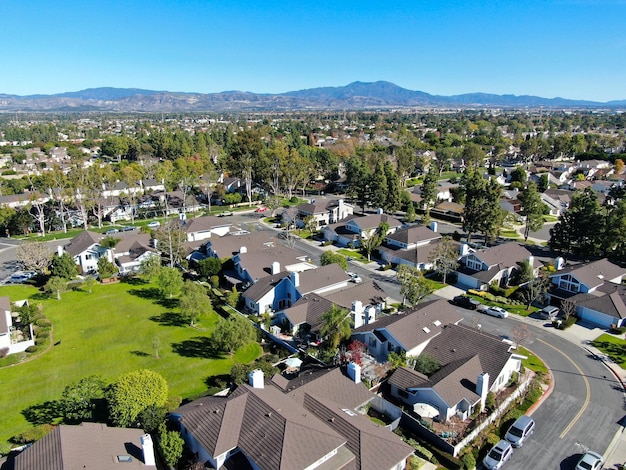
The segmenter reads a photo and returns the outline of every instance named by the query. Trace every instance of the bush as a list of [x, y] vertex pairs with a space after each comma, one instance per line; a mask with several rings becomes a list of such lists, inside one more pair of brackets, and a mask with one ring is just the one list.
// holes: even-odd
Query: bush
[[291, 202], [289, 203], [297, 203], [298, 201], [298, 197], [296, 196], [292, 196], [289, 201]]
[[7, 347], [3, 347], [5, 348], [0, 348], [0, 358], [3, 358], [7, 356], [9, 352], [9, 348]]
[[8, 455], [9, 454], [11, 450], [11, 446], [9, 443], [5, 442], [0, 442], [0, 456]]
[[420, 457], [428, 461], [432, 461], [433, 455], [429, 450], [413, 439], [410, 438], [406, 440], [406, 443], [415, 449], [415, 454]]
[[36, 337], [39, 338], [44, 339], [49, 337], [50, 336], [50, 332], [49, 329], [42, 329], [38, 331]]
[[484, 298], [489, 301], [494, 302], [496, 298], [494, 295], [488, 292], [486, 292], [481, 296]]
[[12, 438], [12, 441], [16, 443], [21, 445], [31, 443], [41, 439], [41, 438], [45, 437], [48, 433], [52, 431], [53, 426], [49, 424], [42, 424], [32, 428], [29, 430], [17, 435]]
[[626, 327], [619, 327], [619, 328], [614, 325], [611, 325], [611, 328], [609, 329], [609, 333], [616, 335], [622, 335], [626, 333]]
[[47, 328], [51, 326], [51, 323], [46, 317], [38, 319], [35, 323], [35, 325], [42, 328]]
[[36, 346], [29, 346], [25, 351], [32, 354], [37, 353], [39, 350], [40, 349]]
[[474, 469], [476, 466], [476, 460], [472, 453], [468, 452], [461, 457], [461, 460], [467, 469]]

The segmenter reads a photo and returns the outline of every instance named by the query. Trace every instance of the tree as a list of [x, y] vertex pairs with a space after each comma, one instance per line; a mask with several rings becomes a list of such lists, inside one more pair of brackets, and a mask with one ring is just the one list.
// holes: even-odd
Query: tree
[[429, 261], [433, 263], [434, 269], [442, 275], [444, 285], [447, 279], [447, 275], [456, 270], [458, 266], [459, 251], [455, 242], [448, 236], [444, 236], [435, 247], [431, 254]]
[[429, 354], [422, 352], [415, 360], [414, 369], [419, 372], [423, 374], [428, 376], [439, 370], [441, 366], [435, 358]]
[[179, 303], [182, 316], [193, 326], [197, 317], [203, 315], [210, 313], [212, 309], [211, 301], [207, 295], [205, 288], [201, 285], [188, 280], [184, 282], [183, 292]]
[[335, 263], [339, 265], [344, 271], [348, 269], [348, 263], [346, 257], [338, 253], [329, 250], [324, 252], [321, 256], [320, 261], [321, 265], [324, 266]]
[[101, 279], [109, 278], [113, 276], [119, 272], [118, 267], [107, 259], [107, 258], [103, 256], [98, 259], [97, 266], [98, 272]]
[[516, 345], [525, 345], [531, 336], [529, 331], [527, 325], [522, 323], [518, 323], [513, 327], [512, 334], [513, 339]]
[[172, 430], [168, 430], [164, 422], [159, 426], [158, 437], [158, 444], [165, 462], [168, 467], [175, 467], [183, 454], [184, 445], [184, 441], [179, 432]]
[[156, 283], [160, 290], [162, 296], [165, 297], [171, 298], [179, 293], [183, 285], [183, 280], [182, 275], [177, 268], [165, 267], [160, 269], [156, 279]]
[[370, 204], [376, 208], [385, 208], [387, 197], [389, 191], [387, 179], [383, 164], [381, 159], [379, 159], [376, 165], [373, 173], [370, 178]]
[[320, 333], [331, 350], [336, 350], [341, 342], [349, 338], [351, 334], [353, 325], [351, 312], [333, 304], [333, 306], [321, 316], [321, 324]]
[[378, 247], [382, 244], [384, 238], [389, 230], [389, 222], [381, 222], [376, 230], [372, 233], [366, 238], [361, 238], [361, 248], [366, 254], [369, 262], [371, 257], [371, 253]]
[[544, 204], [534, 182], [530, 181], [527, 185], [525, 190], [519, 193], [518, 198], [522, 204], [522, 208], [521, 215], [525, 216], [526, 220], [525, 219], [524, 239], [527, 240], [530, 231], [536, 232], [542, 228], [544, 221], [543, 215], [544, 211]]
[[62, 393], [61, 404], [65, 421], [71, 423], [79, 423], [85, 421], [94, 421], [96, 418], [96, 411], [98, 407], [102, 406], [104, 401], [106, 384], [100, 376], [92, 375], [81, 379], [77, 383], [67, 386]]
[[411, 223], [415, 221], [417, 217], [414, 205], [410, 200], [407, 205], [406, 215], [405, 218], [406, 222]]
[[94, 285], [96, 284], [96, 280], [93, 277], [89, 276], [84, 280], [83, 284], [84, 288], [88, 291], [87, 292], [91, 294], [93, 290]]
[[45, 291], [52, 295], [56, 295], [57, 300], [61, 300], [61, 293], [66, 289], [68, 281], [64, 278], [57, 276], [52, 276], [48, 281], [44, 287]]
[[151, 280], [153, 280], [157, 278], [162, 268], [160, 256], [150, 256], [143, 260], [142, 261], [139, 268], [139, 273], [144, 276]]
[[20, 262], [25, 269], [34, 271], [38, 273], [45, 273], [50, 263], [51, 254], [45, 242], [35, 241], [37, 242], [23, 243], [18, 246], [16, 250], [16, 257], [18, 262]]
[[416, 305], [421, 299], [432, 292], [432, 289], [420, 270], [409, 265], [403, 264], [398, 266], [396, 276], [401, 285], [401, 289], [400, 292], [403, 297], [403, 304], [408, 301], [408, 303], [412, 306]]
[[168, 393], [168, 386], [166, 380], [159, 374], [151, 370], [143, 369], [122, 374], [111, 386], [108, 392], [108, 399], [110, 418], [116, 426], [127, 427], [135, 425], [139, 414], [149, 406], [163, 407], [167, 403]]
[[384, 169], [387, 185], [387, 190], [386, 199], [383, 207], [386, 212], [391, 213], [395, 213], [400, 208], [401, 202], [401, 185], [399, 177], [390, 161], [385, 161]]
[[196, 263], [198, 264], [198, 273], [203, 277], [208, 278], [214, 275], [217, 275], [221, 271], [222, 263], [218, 258], [208, 257]]
[[542, 300], [550, 288], [551, 280], [547, 277], [537, 277], [539, 278], [534, 278], [522, 285], [518, 291], [521, 298], [525, 303], [528, 310], [534, 302]]
[[218, 320], [212, 339], [214, 345], [217, 350], [227, 352], [231, 355], [237, 349], [253, 342], [256, 340], [256, 332], [255, 328], [249, 320], [236, 314], [231, 316], [227, 321], [221, 317]]
[[369, 183], [371, 175], [371, 171], [364, 160], [355, 156], [347, 160], [346, 165], [346, 175], [348, 186], [348, 195], [357, 200], [357, 204], [361, 206], [363, 214], [365, 212], [365, 207], [370, 201], [370, 188]]
[[426, 212], [426, 218], [430, 217], [430, 209], [434, 206], [437, 201], [438, 184], [436, 170], [433, 168], [431, 168], [424, 178], [423, 183], [421, 187], [421, 191], [422, 203]]
[[168, 265], [171, 269], [178, 264], [183, 258], [185, 244], [187, 243], [187, 235], [181, 222], [179, 219], [174, 219], [163, 225], [155, 232], [155, 238], [157, 242], [158, 249], [164, 254], [168, 261]]
[[480, 232], [483, 226], [483, 220], [485, 216], [486, 198], [486, 182], [484, 178], [479, 172], [469, 171], [463, 175], [462, 184], [465, 195], [465, 204], [463, 212], [463, 229], [467, 234], [467, 241], [471, 242], [472, 233]]
[[604, 236], [603, 248], [606, 254], [611, 257], [622, 261], [626, 261], [626, 199], [619, 200], [609, 211]]
[[62, 278], [66, 280], [70, 280], [74, 278], [78, 273], [79, 269], [77, 265], [74, 260], [69, 253], [63, 252], [62, 256], [54, 255], [52, 259], [50, 267], [50, 272], [52, 277], [57, 277]]
[[605, 210], [600, 205], [596, 194], [588, 187], [584, 192], [574, 194], [569, 208], [559, 216], [559, 221], [550, 231], [549, 246], [556, 251], [572, 253], [583, 256], [595, 256], [600, 254], [603, 243], [606, 224]]

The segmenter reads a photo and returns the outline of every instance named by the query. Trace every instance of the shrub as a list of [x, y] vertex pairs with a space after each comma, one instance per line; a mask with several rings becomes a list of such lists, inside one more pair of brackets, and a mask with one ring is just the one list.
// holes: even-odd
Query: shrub
[[298, 201], [298, 197], [296, 196], [292, 196], [289, 201], [291, 202], [289, 203], [297, 203]]
[[37, 338], [39, 338], [44, 339], [49, 337], [50, 335], [50, 331], [47, 329], [40, 329], [37, 334]]
[[5, 348], [0, 348], [0, 358], [3, 358], [7, 356], [9, 352], [9, 348], [7, 347], [3, 347]]
[[420, 457], [428, 461], [432, 461], [433, 453], [416, 441], [410, 438], [406, 440], [406, 443], [415, 449], [415, 454]]
[[0, 456], [8, 455], [9, 454], [11, 450], [11, 446], [9, 443], [5, 442], [0, 442]]
[[27, 444], [39, 440], [47, 435], [53, 428], [53, 426], [49, 424], [42, 424], [32, 428], [29, 430], [15, 436], [11, 439], [17, 444]]
[[505, 304], [509, 304], [509, 299], [505, 297], [500, 296], [496, 296], [494, 301], [500, 303]]
[[476, 460], [472, 453], [468, 452], [461, 457], [461, 460], [467, 469], [474, 469], [476, 466]]
[[46, 328], [51, 326], [51, 322], [46, 318], [40, 318], [35, 322], [36, 326], [43, 328]]
[[39, 348], [36, 346], [29, 346], [25, 351], [29, 353], [33, 354], [39, 351]]
[[489, 301], [494, 302], [496, 298], [494, 295], [488, 292], [485, 292], [483, 296], [483, 297]]

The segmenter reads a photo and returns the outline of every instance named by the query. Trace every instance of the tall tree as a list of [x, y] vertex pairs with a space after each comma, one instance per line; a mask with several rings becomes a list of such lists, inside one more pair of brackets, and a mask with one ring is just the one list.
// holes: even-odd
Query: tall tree
[[519, 193], [518, 198], [522, 204], [522, 208], [521, 215], [525, 216], [526, 220], [525, 219], [524, 239], [527, 240], [530, 232], [531, 231], [535, 232], [541, 229], [544, 223], [543, 212], [544, 214], [544, 204], [534, 182], [530, 181], [522, 192]]
[[80, 423], [84, 421], [94, 421], [96, 418], [96, 411], [99, 405], [102, 405], [105, 394], [106, 382], [99, 376], [92, 375], [81, 379], [77, 383], [67, 386], [62, 393], [61, 403], [64, 417], [66, 422], [73, 423]]
[[406, 301], [412, 306], [416, 305], [420, 300], [432, 292], [432, 289], [424, 277], [422, 272], [413, 266], [403, 264], [397, 267], [396, 274], [397, 278], [401, 286], [400, 292], [403, 297], [403, 305]]
[[123, 427], [128, 427], [133, 425], [142, 411], [151, 406], [161, 407], [165, 405], [168, 397], [168, 386], [166, 381], [159, 373], [146, 369], [126, 373], [120, 376], [111, 386], [108, 393], [108, 398], [110, 417], [115, 425]]
[[166, 256], [168, 267], [174, 267], [183, 259], [185, 242], [187, 242], [187, 235], [181, 222], [179, 219], [172, 219], [155, 231], [154, 237], [157, 241], [157, 248]]
[[348, 194], [352, 197], [356, 199], [358, 205], [360, 205], [364, 214], [365, 212], [365, 208], [370, 202], [370, 189], [369, 182], [371, 173], [365, 161], [359, 157], [354, 156], [346, 161], [346, 176], [348, 184]]
[[352, 321], [351, 312], [336, 305], [333, 305], [329, 310], [322, 315], [320, 333], [327, 343], [330, 349], [334, 350], [338, 348], [339, 344], [350, 337], [353, 323]]
[[370, 187], [370, 203], [376, 208], [384, 208], [386, 203], [388, 191], [389, 191], [387, 179], [384, 169], [383, 161], [379, 159], [371, 176], [369, 185]]
[[180, 292], [183, 286], [183, 279], [180, 272], [177, 268], [165, 267], [160, 269], [156, 279], [156, 282], [163, 297], [172, 298]]
[[444, 236], [441, 240], [435, 247], [432, 252], [429, 261], [433, 264], [435, 271], [439, 272], [443, 279], [443, 283], [445, 284], [447, 280], [447, 275], [455, 271], [458, 266], [458, 261], [460, 254], [456, 244], [450, 236]]
[[385, 161], [384, 170], [387, 183], [387, 193], [385, 202], [383, 207], [386, 212], [390, 213], [394, 213], [401, 207], [401, 184], [397, 173], [390, 161]]
[[437, 200], [438, 185], [437, 176], [437, 172], [435, 168], [431, 168], [427, 174], [425, 175], [423, 183], [421, 187], [421, 193], [422, 203], [426, 212], [426, 217], [429, 218], [430, 216], [430, 209], [436, 204]]
[[465, 195], [465, 204], [463, 212], [463, 230], [468, 233], [467, 238], [468, 242], [471, 242], [471, 238], [474, 233], [480, 232], [483, 227], [483, 220], [485, 216], [484, 211], [486, 204], [486, 181], [480, 172], [468, 170], [463, 176], [462, 183]]
[[50, 264], [51, 254], [46, 242], [32, 242], [28, 243], [21, 243], [16, 249], [16, 258], [26, 270], [30, 270], [44, 274]]
[[186, 279], [183, 287], [182, 294], [180, 298], [180, 305], [181, 315], [189, 322], [190, 326], [194, 326], [196, 319], [200, 316], [208, 314], [212, 311], [212, 305], [205, 288], [201, 285]]
[[605, 253], [609, 256], [622, 261], [626, 261], [626, 199], [621, 199], [609, 210], [603, 244]]
[[249, 320], [237, 314], [233, 314], [226, 320], [220, 316], [212, 337], [212, 341], [214, 345], [219, 351], [223, 351], [232, 354], [239, 348], [248, 345], [256, 340], [256, 332], [255, 328]]

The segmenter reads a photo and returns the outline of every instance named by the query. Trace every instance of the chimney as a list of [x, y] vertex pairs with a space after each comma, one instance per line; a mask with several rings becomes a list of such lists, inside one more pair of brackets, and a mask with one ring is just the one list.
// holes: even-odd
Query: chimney
[[59, 245], [58, 247], [57, 245], [57, 254], [60, 258], [63, 254], [63, 246]]
[[243, 246], [241, 248], [240, 246], [239, 252], [240, 254], [247, 253], [247, 247]]
[[291, 272], [291, 277], [294, 287], [296, 287], [296, 288], [300, 286], [299, 281], [299, 273], [294, 271], [295, 272]]
[[347, 372], [349, 377], [356, 383], [360, 383], [361, 381], [361, 367], [357, 364], [353, 362], [350, 362], [347, 367]]
[[186, 214], [184, 213], [180, 213], [179, 216], [179, 218], [182, 224], [185, 225], [186, 223]]
[[465, 243], [463, 243], [460, 248], [460, 256], [464, 256], [468, 254], [469, 252], [469, 245]]
[[382, 208], [378, 208], [377, 210], [377, 214], [381, 215], [382, 213], [383, 215], [383, 210]]
[[366, 309], [367, 313], [365, 317], [365, 320], [366, 324], [373, 323], [376, 319], [376, 308], [372, 306], [371, 306]]
[[560, 257], [556, 257], [554, 262], [554, 266], [556, 270], [560, 270], [563, 269], [565, 262], [564, 263], [564, 258]]
[[344, 201], [343, 199], [339, 199], [338, 202], [338, 209], [337, 220], [342, 220], [344, 217], [345, 219], [344, 210]]
[[430, 227], [433, 232], [437, 232], [438, 228], [438, 225], [436, 221], [432, 221], [430, 225]]
[[263, 389], [264, 387], [264, 374], [262, 370], [260, 369], [255, 369], [249, 373], [249, 385], [254, 388], [259, 389]]
[[277, 274], [280, 272], [280, 263], [277, 261], [273, 261], [271, 267], [271, 273], [272, 275]]
[[527, 260], [531, 268], [533, 268], [534, 262], [534, 256], [530, 255], [531, 256], [528, 256]]
[[141, 443], [143, 454], [143, 461], [146, 466], [156, 466], [154, 450], [153, 442], [150, 435], [151, 434], [147, 434], [147, 433], [141, 436]]
[[151, 244], [153, 248], [157, 249], [158, 247], [158, 240], [156, 238], [152, 238], [154, 239], [151, 239]]
[[477, 381], [476, 392], [480, 397], [481, 406], [481, 410], [484, 410], [486, 401], [486, 398], [489, 391], [489, 373], [483, 373], [478, 376]]

